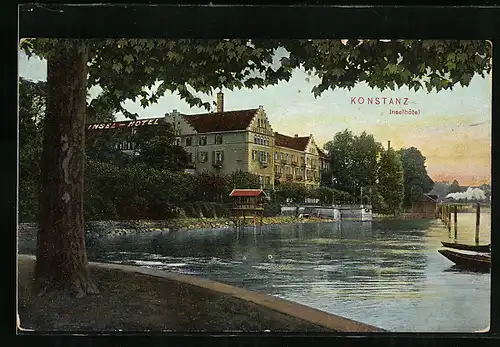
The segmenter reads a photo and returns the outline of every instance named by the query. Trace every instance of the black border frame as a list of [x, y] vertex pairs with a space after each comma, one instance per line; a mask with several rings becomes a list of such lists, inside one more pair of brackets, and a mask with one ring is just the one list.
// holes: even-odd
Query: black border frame
[[[314, 5], [276, 6], [154, 5], [103, 5], [24, 4], [17, 8], [19, 26], [19, 37], [156, 37], [167, 36], [179, 38], [186, 37], [211, 38], [249, 37], [268, 38], [292, 37], [303, 38], [366, 38], [489, 39], [494, 43], [493, 66], [500, 65], [500, 7], [382, 6], [360, 6]], [[500, 331], [500, 300], [495, 272], [500, 267], [499, 258], [493, 256], [492, 264], [490, 332], [481, 334], [440, 334], [430, 333], [348, 334], [171, 334], [165, 335], [129, 334], [77, 336], [73, 334], [40, 334], [24, 333], [16, 337], [20, 345], [30, 344], [71, 345], [137, 345], [142, 346], [178, 343], [184, 344], [223, 345], [264, 345], [353, 344], [417, 346], [440, 345], [446, 346], [469, 345], [477, 341], [486, 345], [497, 345]], [[495, 136], [500, 123], [495, 116], [499, 111], [499, 99], [500, 73], [493, 69], [492, 142], [492, 183], [493, 195], [497, 196], [497, 183], [494, 157], [500, 147], [499, 137]], [[17, 121], [11, 116], [2, 128], [2, 148], [7, 150], [8, 159], [17, 167]], [[6, 233], [17, 229], [15, 198], [9, 196], [6, 207], [14, 223], [9, 222], [5, 229]], [[8, 188], [1, 190], [16, 194], [17, 170], [10, 175], [3, 180]], [[492, 216], [500, 215], [500, 205], [492, 198]], [[492, 231], [492, 243], [494, 250], [500, 243], [500, 237]], [[497, 219], [492, 218], [492, 230], [498, 230], [500, 224]], [[16, 289], [13, 290], [14, 313], [16, 308]], [[11, 321], [15, 315], [10, 313], [7, 318]], [[4, 23], [8, 23], [15, 18], [9, 17]], [[16, 34], [16, 64], [18, 36]], [[17, 88], [14, 88], [15, 98], [17, 103]], [[12, 87], [13, 79], [7, 84]]]

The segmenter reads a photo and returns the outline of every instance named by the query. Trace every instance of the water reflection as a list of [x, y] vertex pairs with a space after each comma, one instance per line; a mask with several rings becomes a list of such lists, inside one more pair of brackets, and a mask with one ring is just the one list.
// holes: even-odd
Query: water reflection
[[[438, 253], [442, 241], [449, 239], [448, 229], [439, 220], [393, 221], [388, 220], [364, 223], [344, 221], [336, 223], [300, 224], [249, 227], [239, 231], [233, 230], [186, 231], [154, 234], [143, 233], [111, 239], [98, 239], [88, 250], [90, 260], [125, 263], [196, 275], [281, 297], [319, 309], [394, 331], [468, 332], [485, 328], [489, 322], [490, 274], [457, 270], [452, 263]], [[475, 218], [474, 214], [459, 214], [458, 242], [474, 243]], [[489, 214], [481, 218], [481, 243], [490, 243]]]

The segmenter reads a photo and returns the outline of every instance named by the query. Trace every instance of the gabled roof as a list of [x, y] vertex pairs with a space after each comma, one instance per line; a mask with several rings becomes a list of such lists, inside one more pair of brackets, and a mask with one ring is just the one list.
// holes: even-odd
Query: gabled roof
[[426, 194], [422, 194], [426, 197], [434, 202], [437, 202], [438, 198], [438, 196], [436, 195]]
[[266, 196], [266, 193], [261, 189], [233, 189], [229, 196], [234, 197], [254, 197], [262, 195]]
[[328, 159], [328, 157], [320, 148], [316, 146], [317, 152], [318, 150], [319, 157], [326, 159]]
[[185, 120], [199, 133], [221, 132], [225, 131], [244, 130], [248, 128], [258, 109], [250, 109], [246, 110], [231, 111], [216, 113], [210, 113], [191, 115], [182, 115]]
[[301, 151], [305, 151], [310, 139], [310, 137], [309, 136], [303, 137], [292, 137], [281, 134], [275, 132], [275, 145], [277, 146], [284, 147]]

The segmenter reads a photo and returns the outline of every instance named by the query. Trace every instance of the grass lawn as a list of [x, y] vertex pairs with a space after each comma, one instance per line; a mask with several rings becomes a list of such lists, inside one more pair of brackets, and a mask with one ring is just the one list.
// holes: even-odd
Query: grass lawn
[[172, 331], [188, 332], [205, 331], [217, 332], [228, 331], [261, 332], [267, 330], [278, 332], [328, 332], [328, 329], [243, 300], [195, 286], [157, 277], [111, 269], [107, 269], [91, 266], [91, 274], [101, 293], [78, 299], [56, 292], [51, 292], [39, 297], [32, 292], [32, 283], [35, 260], [27, 257], [19, 257], [18, 265], [19, 299], [18, 309], [22, 328], [46, 331]]

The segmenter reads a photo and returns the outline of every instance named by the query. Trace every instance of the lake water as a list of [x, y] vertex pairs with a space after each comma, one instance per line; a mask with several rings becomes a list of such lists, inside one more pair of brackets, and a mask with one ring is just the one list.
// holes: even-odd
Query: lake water
[[[453, 227], [450, 234], [441, 221], [437, 220], [316, 223], [251, 227], [239, 232], [233, 229], [217, 230], [182, 231], [166, 233], [143, 233], [99, 239], [86, 246], [90, 261], [112, 262], [149, 267], [198, 276], [283, 298], [334, 314], [397, 332], [470, 332], [483, 329], [489, 325], [490, 311], [490, 274], [455, 269], [452, 263], [437, 252], [441, 241], [453, 240]], [[475, 213], [458, 214], [458, 242], [474, 244]], [[481, 216], [480, 243], [490, 243], [490, 215], [484, 212]], [[35, 242], [20, 245], [20, 253], [34, 252]]]
[[[440, 220], [398, 221], [351, 222], [283, 225], [251, 227], [239, 232], [232, 230], [179, 231], [160, 235], [137, 234], [98, 243], [88, 249], [90, 260], [145, 266], [199, 276], [283, 298], [338, 315], [397, 332], [469, 332], [487, 328], [490, 315], [490, 274], [455, 269], [452, 263], [437, 252], [441, 241], [453, 239], [453, 227], [450, 233]], [[462, 213], [458, 218], [458, 241], [474, 244], [475, 214]], [[480, 242], [490, 243], [490, 215], [482, 213]]]

